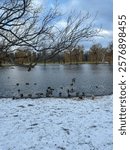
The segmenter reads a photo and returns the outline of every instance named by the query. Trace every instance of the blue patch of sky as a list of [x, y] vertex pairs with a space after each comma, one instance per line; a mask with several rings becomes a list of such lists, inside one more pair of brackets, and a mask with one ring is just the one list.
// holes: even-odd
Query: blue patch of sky
[[[111, 0], [57, 0], [57, 1], [59, 4], [60, 11], [65, 14], [69, 14], [72, 10], [74, 10], [78, 13], [80, 11], [84, 12], [82, 13], [86, 13], [88, 12], [91, 14], [92, 18], [97, 14], [96, 18], [94, 22], [96, 28], [98, 28], [102, 27], [102, 32], [100, 33], [104, 36], [103, 37], [97, 38], [95, 38], [93, 42], [82, 42], [86, 49], [90, 49], [88, 48], [94, 43], [101, 43], [104, 47], [108, 45], [112, 40], [113, 19], [113, 1]], [[35, 0], [37, 1], [41, 1], [44, 5], [45, 4], [45, 2], [47, 7], [51, 7], [57, 2], [54, 0]], [[66, 18], [62, 18], [63, 20]]]
[[[95, 27], [99, 27], [102, 26], [102, 30], [103, 30], [102, 34], [104, 34], [104, 37], [102, 38], [96, 38], [98, 39], [93, 41], [96, 43], [100, 42], [103, 46], [105, 46], [110, 42], [108, 41], [112, 41], [112, 37], [113, 19], [113, 1], [111, 0], [57, 0], [57, 1], [59, 4], [60, 11], [63, 13], [68, 13], [73, 10], [78, 11], [76, 12], [83, 11], [85, 13], [89, 12], [92, 16], [93, 18], [97, 12], [97, 16], [96, 19], [94, 23], [95, 23]], [[37, 5], [38, 3], [44, 6], [45, 5], [49, 7], [52, 7], [56, 2], [56, 0], [31, 0], [36, 2]], [[3, 0], [1, 0], [0, 3], [0, 4], [5, 1]], [[85, 43], [84, 44], [87, 48], [87, 43]], [[88, 48], [89, 46], [91, 44], [88, 44]], [[89, 41], [88, 43], [90, 43]]]

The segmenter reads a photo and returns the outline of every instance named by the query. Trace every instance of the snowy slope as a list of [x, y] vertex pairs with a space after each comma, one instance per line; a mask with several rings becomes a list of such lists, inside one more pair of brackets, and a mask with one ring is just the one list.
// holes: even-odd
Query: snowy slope
[[105, 96], [103, 97], [98, 97], [94, 100], [86, 99], [78, 101], [77, 99], [56, 99], [52, 98], [40, 99], [21, 99], [17, 100], [7, 99], [0, 99], [0, 150], [112, 150], [112, 140], [113, 142], [112, 135], [112, 96]]

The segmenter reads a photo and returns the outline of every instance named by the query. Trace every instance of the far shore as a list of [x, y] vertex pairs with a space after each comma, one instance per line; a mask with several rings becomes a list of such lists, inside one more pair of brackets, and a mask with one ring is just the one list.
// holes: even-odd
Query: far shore
[[[74, 65], [87, 64], [108, 64], [113, 65], [113, 63], [103, 62], [97, 62], [99, 63], [93, 62], [84, 62], [74, 63], [76, 62], [68, 63], [57, 63], [59, 62], [54, 63], [48, 62], [50, 63], [37, 63], [37, 65], [51, 65], [49, 64], [54, 65]], [[22, 66], [22, 64], [16, 64], [18, 65], [14, 64], [1, 64], [0, 67], [4, 67], [17, 66]], [[25, 63], [24, 65], [23, 63], [23, 67], [28, 67], [29, 63]]]

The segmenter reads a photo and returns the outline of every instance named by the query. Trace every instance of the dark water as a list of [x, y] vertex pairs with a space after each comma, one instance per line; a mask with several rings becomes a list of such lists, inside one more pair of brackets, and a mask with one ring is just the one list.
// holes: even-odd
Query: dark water
[[[10, 97], [14, 96], [18, 97], [21, 93], [25, 96], [28, 96], [28, 94], [32, 94], [33, 97], [36, 97], [38, 94], [35, 93], [42, 93], [44, 94], [40, 96], [45, 98], [46, 94], [46, 90], [49, 86], [50, 87], [54, 89], [53, 94], [53, 96], [59, 96], [60, 92], [62, 97], [67, 96], [67, 92], [69, 88], [69, 90], [73, 90], [71, 94], [71, 96], [75, 96], [76, 92], [80, 95], [84, 92], [86, 96], [92, 95], [105, 95], [112, 94], [113, 90], [113, 69], [112, 65], [106, 64], [83, 64], [81, 65], [49, 65], [43, 66], [45, 65], [39, 65], [32, 69], [33, 70], [29, 72], [28, 73], [27, 68], [19, 67], [8, 67], [0, 68], [0, 97]], [[72, 86], [72, 78], [76, 79], [74, 84]], [[19, 85], [16, 84], [18, 83]]]

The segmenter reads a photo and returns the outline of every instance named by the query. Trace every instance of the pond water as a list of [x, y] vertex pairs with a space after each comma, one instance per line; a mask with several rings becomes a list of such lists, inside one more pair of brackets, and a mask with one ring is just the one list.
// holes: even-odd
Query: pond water
[[[26, 97], [29, 95], [29, 96], [36, 97], [46, 97], [46, 92], [48, 87], [51, 87], [53, 89], [52, 96], [57, 97], [61, 96], [62, 97], [67, 97], [69, 91], [69, 96], [82, 95], [88, 96], [93, 95], [107, 95], [112, 94], [113, 90], [113, 66], [108, 64], [91, 64], [69, 65], [64, 65], [55, 64], [51, 65], [38, 65], [29, 72], [28, 73], [27, 68], [15, 66], [7, 67], [0, 67], [0, 97], [10, 97], [15, 96], [20, 98], [21, 94]], [[75, 79], [75, 83], [74, 81], [72, 82], [73, 77]]]

